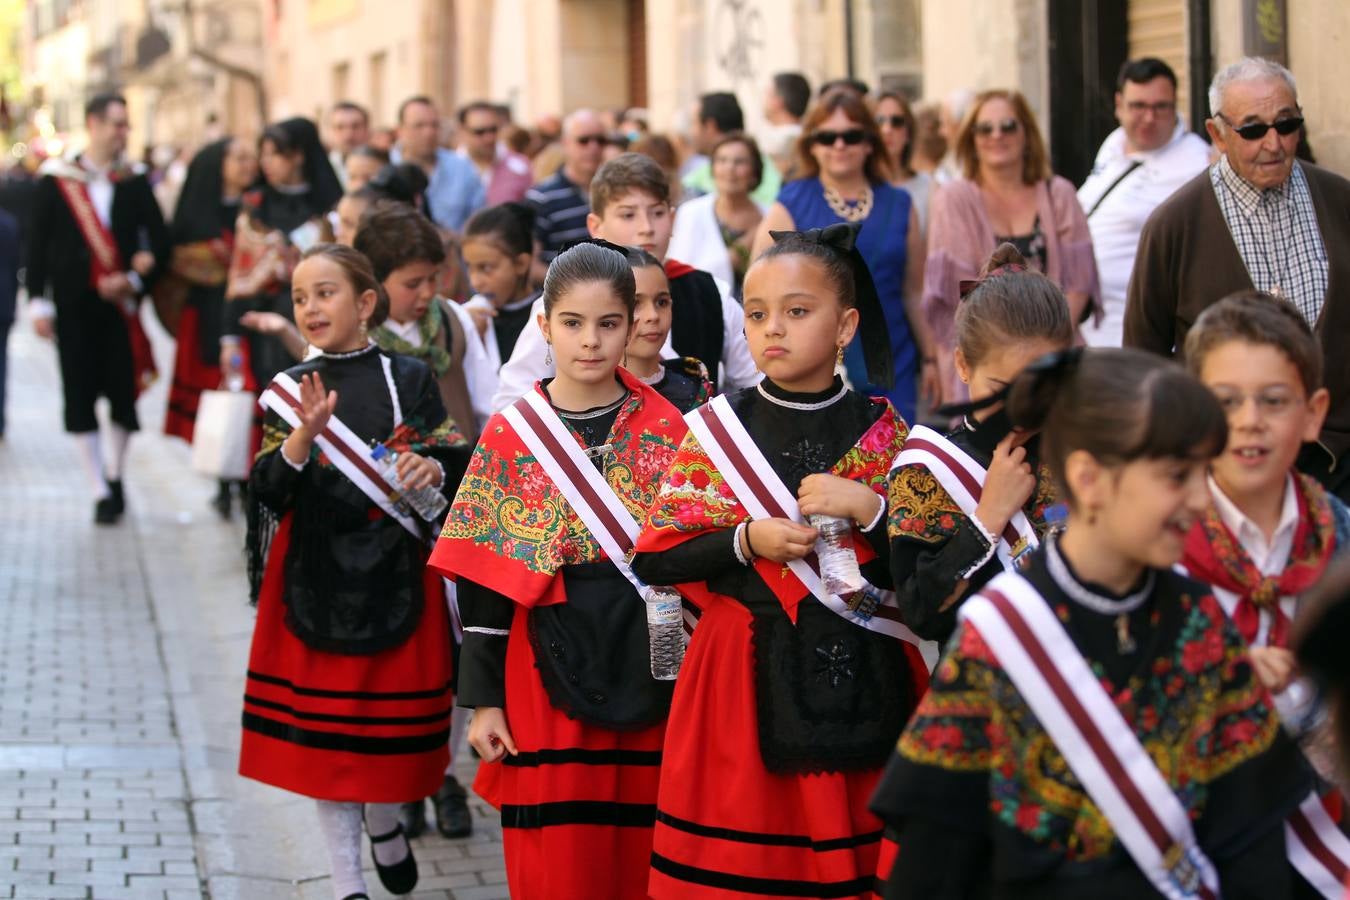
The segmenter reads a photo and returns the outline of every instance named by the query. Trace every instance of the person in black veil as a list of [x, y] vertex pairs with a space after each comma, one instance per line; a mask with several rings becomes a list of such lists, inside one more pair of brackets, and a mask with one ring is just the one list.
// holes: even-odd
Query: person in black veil
[[258, 144], [263, 183], [243, 197], [228, 281], [219, 360], [223, 375], [242, 374], [247, 388], [255, 391], [271, 382], [272, 377], [303, 356], [304, 346], [293, 329], [289, 281], [301, 254], [316, 243], [333, 240], [327, 217], [342, 195], [342, 187], [323, 149], [316, 126], [308, 118], [296, 117], [268, 126]]

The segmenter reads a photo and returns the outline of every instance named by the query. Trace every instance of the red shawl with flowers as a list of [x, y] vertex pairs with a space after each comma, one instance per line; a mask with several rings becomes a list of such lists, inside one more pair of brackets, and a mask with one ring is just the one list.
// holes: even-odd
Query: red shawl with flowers
[[[562, 579], [555, 577], [563, 566], [600, 561], [607, 557], [580, 518], [502, 415], [494, 415], [486, 425], [428, 563], [447, 578], [464, 577], [528, 607], [565, 602]], [[614, 452], [606, 455], [605, 479], [637, 522], [642, 522], [687, 427], [676, 409], [655, 391], [620, 368], [617, 375], [631, 394], [619, 411], [607, 442]]]
[[[639, 553], [661, 552], [706, 532], [731, 528], [751, 518], [692, 433], [688, 433], [684, 439], [641, 532], [636, 549]], [[866, 484], [880, 496], [885, 496], [888, 469], [908, 436], [908, 427], [888, 402], [886, 411], [828, 473]], [[757, 557], [753, 567], [778, 598], [792, 622], [796, 622], [798, 605], [810, 594], [786, 565]], [[705, 582], [679, 584], [681, 593], [702, 608], [719, 596], [710, 590]], [[856, 537], [854, 543], [860, 563], [866, 563], [875, 556], [867, 542]]]
[[1193, 578], [1238, 595], [1240, 599], [1233, 618], [1242, 637], [1250, 644], [1257, 636], [1261, 610], [1269, 610], [1273, 618], [1268, 644], [1279, 647], [1287, 646], [1289, 623], [1280, 606], [1280, 598], [1296, 596], [1311, 587], [1321, 576], [1336, 549], [1335, 526], [1331, 506], [1324, 489], [1312, 478], [1295, 472], [1294, 481], [1299, 517], [1288, 564], [1277, 576], [1263, 576], [1236, 538], [1223, 522], [1214, 503], [1210, 504], [1204, 517], [1194, 525], [1186, 540], [1183, 564]]

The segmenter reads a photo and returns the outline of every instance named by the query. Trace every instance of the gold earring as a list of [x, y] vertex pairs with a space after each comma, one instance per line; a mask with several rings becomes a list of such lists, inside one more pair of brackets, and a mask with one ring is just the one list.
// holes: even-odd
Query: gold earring
[[837, 347], [836, 367], [842, 367], [844, 363], [844, 356], [845, 348], [842, 346]]
[[551, 365], [553, 361], [551, 354], [551, 343], [546, 343], [546, 352], [544, 361], [546, 365]]

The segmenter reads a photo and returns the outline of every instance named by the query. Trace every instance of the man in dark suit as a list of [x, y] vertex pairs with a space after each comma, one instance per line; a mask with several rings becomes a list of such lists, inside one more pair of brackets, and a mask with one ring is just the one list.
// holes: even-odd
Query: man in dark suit
[[[137, 318], [137, 306], [158, 261], [167, 261], [168, 234], [158, 205], [146, 179], [121, 161], [129, 131], [126, 101], [116, 94], [102, 94], [86, 105], [87, 149], [73, 160], [53, 159], [44, 164], [33, 201], [26, 281], [38, 334], [56, 338], [64, 392], [66, 430], [75, 435], [95, 493], [95, 522], [114, 524], [125, 509], [121, 481], [129, 433], [138, 429], [134, 399], [154, 373], [149, 344]], [[103, 457], [94, 402], [103, 395], [112, 406], [107, 461]]]

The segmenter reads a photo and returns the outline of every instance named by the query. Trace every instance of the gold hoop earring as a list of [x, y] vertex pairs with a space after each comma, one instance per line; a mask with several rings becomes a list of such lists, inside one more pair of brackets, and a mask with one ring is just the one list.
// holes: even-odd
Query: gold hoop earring
[[546, 352], [544, 360], [545, 365], [551, 365], [553, 361], [551, 354], [551, 343], [546, 343]]

